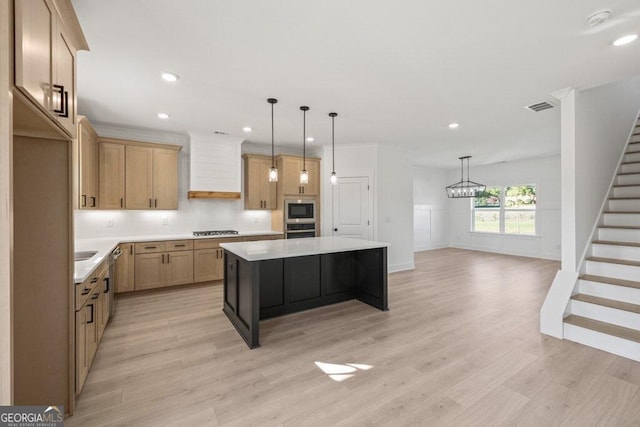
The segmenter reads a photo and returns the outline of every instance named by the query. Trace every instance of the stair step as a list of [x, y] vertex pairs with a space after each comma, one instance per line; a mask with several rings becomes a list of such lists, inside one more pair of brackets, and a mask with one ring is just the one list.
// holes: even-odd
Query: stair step
[[635, 187], [639, 187], [640, 189], [640, 184], [618, 184], [613, 186], [614, 190], [616, 188], [622, 188]]
[[605, 211], [602, 213], [607, 214], [640, 214], [640, 211]]
[[[630, 230], [640, 229], [640, 226], [620, 226], [606, 225], [602, 225], [604, 226], [600, 226], [597, 228], [604, 229], [632, 229]], [[624, 212], [627, 213], [631, 213], [629, 212]]]
[[[612, 308], [629, 312], [640, 314], [640, 305], [619, 301], [609, 299], [600, 297], [582, 294], [577, 294], [571, 297], [571, 299], [576, 301], [580, 301], [601, 306]], [[640, 323], [638, 326], [640, 327]]]
[[611, 324], [575, 315], [570, 315], [564, 319], [564, 323], [591, 330], [623, 339], [635, 342], [640, 344], [640, 331]]
[[588, 261], [604, 263], [624, 265], [640, 267], [640, 263], [639, 261], [635, 261], [619, 259], [615, 258], [593, 257], [590, 257], [586, 259]]
[[611, 241], [599, 240], [595, 240], [591, 242], [594, 244], [606, 245], [623, 246], [632, 247], [636, 247], [640, 248], [640, 243], [626, 242]]
[[579, 277], [579, 279], [589, 281], [602, 283], [620, 286], [638, 289], [640, 289], [640, 282], [621, 279], [614, 278], [610, 277], [586, 274], [584, 274]]
[[[640, 172], [620, 172], [616, 175], [640, 175]], [[638, 143], [640, 144], [640, 140]]]
[[640, 200], [640, 197], [635, 196], [632, 196], [628, 197], [610, 197], [609, 200]]

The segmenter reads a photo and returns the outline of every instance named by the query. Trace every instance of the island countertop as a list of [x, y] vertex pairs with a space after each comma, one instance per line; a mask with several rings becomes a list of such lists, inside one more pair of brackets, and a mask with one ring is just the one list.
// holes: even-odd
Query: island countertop
[[351, 238], [327, 236], [325, 237], [291, 239], [245, 242], [224, 243], [220, 244], [220, 247], [248, 261], [257, 261], [273, 259], [296, 257], [311, 255], [362, 250], [388, 247], [387, 243]]

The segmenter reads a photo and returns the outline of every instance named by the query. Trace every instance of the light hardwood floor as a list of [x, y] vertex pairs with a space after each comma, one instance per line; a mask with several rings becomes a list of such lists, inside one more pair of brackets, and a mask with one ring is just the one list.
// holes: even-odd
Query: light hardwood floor
[[[527, 426], [640, 425], [640, 363], [567, 341], [550, 338], [539, 333], [539, 309], [560, 263], [551, 261], [453, 249], [416, 253], [416, 270], [389, 275], [389, 312], [381, 312], [360, 302], [352, 301], [261, 322], [261, 348], [250, 351], [223, 314], [221, 285], [161, 292], [119, 299], [117, 315], [107, 329], [74, 416], [67, 421], [67, 426], [117, 425], [330, 426], [378, 425]], [[371, 365], [370, 370], [358, 369], [342, 382], [334, 381], [314, 363]]]

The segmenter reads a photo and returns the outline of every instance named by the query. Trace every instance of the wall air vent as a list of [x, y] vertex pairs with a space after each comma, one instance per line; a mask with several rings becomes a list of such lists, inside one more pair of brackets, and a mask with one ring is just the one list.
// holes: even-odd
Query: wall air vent
[[538, 112], [549, 109], [554, 108], [554, 105], [546, 101], [541, 102], [533, 104], [526, 106], [525, 107], [525, 108], [535, 112]]

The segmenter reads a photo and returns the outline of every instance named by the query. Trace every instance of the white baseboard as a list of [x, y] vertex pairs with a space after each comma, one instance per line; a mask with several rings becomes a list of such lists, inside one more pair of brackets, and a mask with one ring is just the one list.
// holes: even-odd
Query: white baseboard
[[415, 263], [411, 262], [411, 263], [398, 264], [394, 265], [390, 265], [388, 268], [388, 272], [391, 273], [415, 269]]
[[441, 245], [427, 246], [423, 246], [414, 248], [414, 253], [417, 252], [421, 252], [439, 249], [447, 248], [450, 246], [447, 244], [443, 244]]

